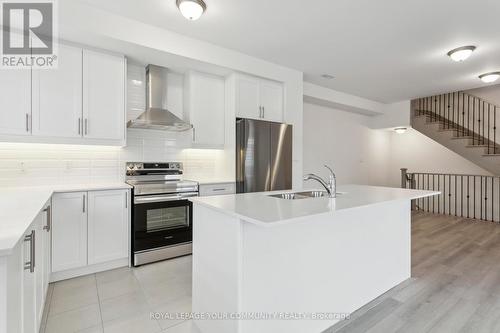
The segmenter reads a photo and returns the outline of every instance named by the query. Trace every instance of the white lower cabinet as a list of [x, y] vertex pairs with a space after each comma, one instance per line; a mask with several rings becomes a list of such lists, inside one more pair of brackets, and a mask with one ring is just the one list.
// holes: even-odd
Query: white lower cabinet
[[229, 182], [227, 183], [220, 183], [204, 184], [200, 184], [199, 188], [200, 194], [200, 196], [211, 196], [229, 194], [233, 194], [236, 192], [235, 183], [233, 182]]
[[52, 272], [56, 272], [76, 268], [87, 266], [87, 192], [72, 192], [70, 193], [55, 193], [52, 199], [53, 203], [52, 245]]
[[48, 204], [45, 209], [39, 214], [35, 222], [35, 280], [35, 307], [37, 327], [40, 327], [42, 320], [46, 294], [47, 294], [49, 279], [48, 273], [50, 261], [50, 252], [46, 249], [50, 248], [50, 222], [47, 212], [50, 208]]
[[45, 205], [9, 254], [0, 256], [0, 333], [39, 333], [49, 284], [53, 274], [65, 273], [59, 279], [72, 277], [90, 273], [81, 270], [91, 267], [91, 264], [98, 263], [96, 271], [119, 267], [109, 267], [109, 262], [113, 260], [123, 267], [128, 261], [129, 190], [107, 190], [99, 191], [60, 193], [54, 194], [51, 200]]
[[22, 325], [24, 333], [35, 333], [37, 330], [37, 316], [36, 287], [35, 267], [33, 261], [36, 257], [36, 254], [34, 250], [36, 241], [36, 220], [35, 223], [29, 228], [27, 233], [24, 235], [23, 244], [23, 253], [21, 265], [23, 266], [22, 277], [22, 302], [23, 306]]
[[108, 269], [104, 266], [95, 268], [96, 264], [103, 264], [121, 259], [127, 261], [129, 245], [129, 190], [104, 190], [98, 191], [63, 193], [58, 193], [53, 196], [52, 253], [52, 281], [90, 273], [95, 271]]
[[45, 228], [50, 222], [47, 217], [46, 211], [42, 210], [31, 223], [17, 243], [10, 254], [0, 257], [0, 333], [20, 332], [27, 333], [35, 333], [39, 332], [42, 320], [42, 316], [48, 288], [48, 277], [45, 270], [46, 265], [50, 263], [50, 257], [46, 251], [50, 232]]
[[89, 205], [88, 214], [88, 265], [96, 264], [127, 257], [128, 255], [128, 191], [118, 190], [112, 190], [108, 191], [103, 191], [89, 192], [88, 200]]
[[[18, 260], [19, 270], [13, 270], [14, 274], [20, 271], [21, 287], [21, 292], [22, 316], [16, 318], [21, 322], [18, 324], [12, 323], [14, 327], [22, 326], [22, 332], [27, 333], [34, 333], [38, 332], [41, 325], [43, 312], [49, 283], [46, 273], [46, 265], [51, 261], [46, 250], [49, 245], [49, 231], [46, 227], [49, 222], [45, 210], [40, 212], [28, 229], [20, 242], [19, 246], [21, 249], [20, 262]], [[18, 303], [13, 300], [13, 304]]]

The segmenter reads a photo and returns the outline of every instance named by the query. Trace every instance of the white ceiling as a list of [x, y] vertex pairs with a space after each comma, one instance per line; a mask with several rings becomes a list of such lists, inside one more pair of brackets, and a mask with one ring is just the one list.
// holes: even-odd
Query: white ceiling
[[[206, 0], [208, 10], [198, 21], [190, 22], [182, 17], [175, 6], [175, 0], [81, 0], [94, 6], [134, 19], [235, 50], [305, 72], [304, 80], [337, 90], [383, 102], [393, 102], [410, 98], [455, 90], [472, 88], [483, 86], [476, 76], [484, 72], [500, 70], [500, 1], [496, 0], [423, 0], [415, 1], [387, 0], [381, 1], [363, 0]], [[477, 45], [477, 50], [469, 60], [463, 63], [454, 63], [446, 55], [447, 50], [469, 44]], [[327, 80], [320, 77], [324, 72], [336, 77], [332, 80]]]

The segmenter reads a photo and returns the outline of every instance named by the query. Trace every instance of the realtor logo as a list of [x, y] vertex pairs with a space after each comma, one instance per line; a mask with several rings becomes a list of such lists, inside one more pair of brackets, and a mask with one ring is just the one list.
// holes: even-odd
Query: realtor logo
[[24, 68], [28, 67], [47, 68], [54, 68], [57, 64], [56, 48], [57, 44], [55, 40], [56, 35], [55, 8], [55, 0], [50, 0], [25, 2], [5, 0], [1, 2], [2, 34], [2, 51], [1, 68]]

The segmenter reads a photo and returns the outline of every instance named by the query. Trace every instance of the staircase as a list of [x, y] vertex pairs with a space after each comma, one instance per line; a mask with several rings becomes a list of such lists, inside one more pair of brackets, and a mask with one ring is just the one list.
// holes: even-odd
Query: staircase
[[412, 127], [446, 147], [495, 175], [500, 175], [500, 130], [497, 134], [497, 121], [500, 121], [500, 107], [486, 101], [478, 97], [462, 92], [449, 93], [412, 100], [412, 117], [411, 121]]

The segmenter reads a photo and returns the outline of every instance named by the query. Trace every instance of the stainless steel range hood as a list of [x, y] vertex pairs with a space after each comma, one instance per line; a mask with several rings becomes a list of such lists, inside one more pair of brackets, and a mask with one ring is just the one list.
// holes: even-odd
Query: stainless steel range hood
[[193, 126], [178, 117], [171, 112], [167, 110], [167, 83], [168, 71], [166, 68], [154, 65], [148, 65], [146, 68], [146, 111], [140, 115], [137, 119], [128, 122], [128, 127], [133, 128], [151, 129], [173, 131], [183, 131], [190, 130]]

